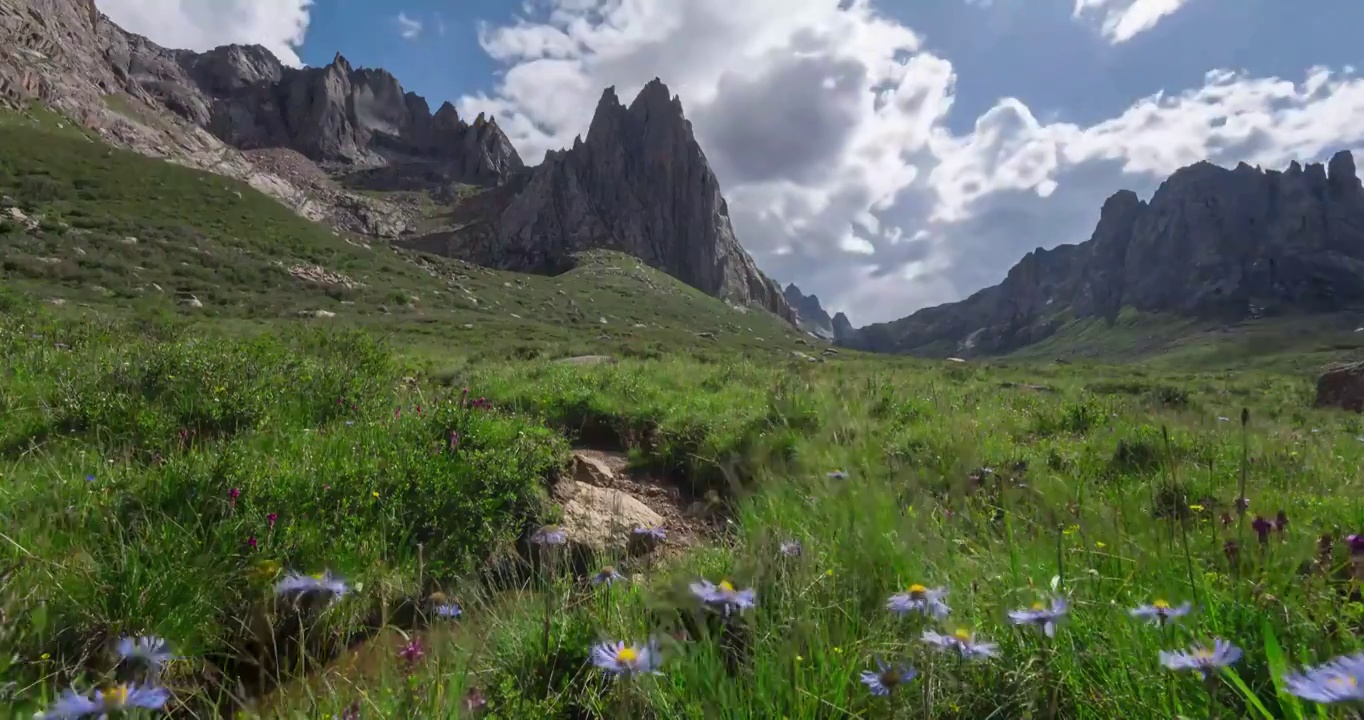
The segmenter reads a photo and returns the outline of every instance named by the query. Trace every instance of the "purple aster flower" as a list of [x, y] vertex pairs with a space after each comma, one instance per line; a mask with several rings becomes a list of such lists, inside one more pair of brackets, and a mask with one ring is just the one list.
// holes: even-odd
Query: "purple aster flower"
[[592, 576], [591, 581], [594, 585], [599, 585], [604, 584], [608, 586], [619, 580], [624, 578], [613, 566], [605, 566]]
[[327, 599], [331, 603], [348, 593], [350, 588], [344, 581], [327, 570], [322, 573], [307, 575], [296, 573], [289, 573], [276, 584], [276, 592], [280, 595], [293, 595], [299, 598], [314, 596]]
[[911, 612], [918, 612], [940, 619], [944, 618], [950, 613], [950, 609], [943, 600], [947, 592], [946, 588], [929, 588], [917, 583], [909, 586], [905, 591], [891, 595], [886, 602], [886, 608], [895, 613], [903, 616]]
[[565, 544], [568, 538], [567, 533], [564, 529], [557, 525], [546, 525], [537, 530], [531, 537], [531, 542], [540, 545], [556, 546]]
[[828, 479], [841, 481], [846, 479], [850, 476], [846, 471], [839, 469], [827, 473]]
[[1158, 599], [1149, 605], [1143, 605], [1129, 610], [1129, 614], [1134, 617], [1144, 618], [1158, 625], [1162, 626], [1173, 619], [1188, 615], [1192, 609], [1192, 604], [1187, 601], [1173, 608], [1166, 600]]
[[462, 608], [456, 603], [448, 602], [433, 606], [433, 612], [440, 617], [450, 619], [455, 619], [462, 616]]
[[1306, 669], [1303, 673], [1290, 673], [1284, 677], [1287, 692], [1295, 696], [1318, 703], [1364, 702], [1364, 653], [1358, 653], [1351, 656], [1338, 657], [1321, 666]]
[[124, 637], [119, 640], [116, 646], [116, 650], [121, 659], [142, 663], [151, 668], [156, 668], [175, 658], [166, 641], [158, 636], [144, 636], [140, 637]]
[[719, 606], [724, 615], [728, 615], [734, 610], [742, 611], [755, 606], [756, 600], [756, 591], [751, 588], [738, 591], [729, 580], [722, 580], [718, 585], [703, 579], [690, 585], [691, 591], [706, 604]]
[[647, 646], [627, 645], [624, 641], [603, 642], [593, 648], [590, 657], [592, 664], [612, 674], [627, 677], [642, 674], [658, 674], [657, 668], [661, 662], [661, 656], [656, 645], [651, 641]]
[[1068, 603], [1063, 597], [1054, 597], [1049, 606], [1036, 602], [1031, 608], [1009, 611], [1009, 617], [1015, 624], [1020, 625], [1030, 624], [1039, 627], [1047, 637], [1054, 637], [1056, 624], [1068, 612]]
[[660, 541], [666, 540], [667, 534], [664, 528], [657, 526], [652, 527], [635, 527], [632, 531], [632, 536], [645, 540]]
[[163, 688], [130, 684], [125, 684], [102, 690], [97, 690], [90, 696], [76, 693], [73, 689], [66, 689], [50, 709], [39, 716], [46, 720], [73, 720], [86, 717], [107, 716], [109, 712], [131, 709], [162, 709], [169, 699], [170, 693]]
[[996, 655], [998, 647], [995, 643], [976, 641], [974, 634], [964, 629], [957, 629], [953, 634], [945, 635], [932, 630], [925, 630], [922, 637], [923, 641], [940, 649], [946, 650], [953, 649], [957, 650], [964, 659], [987, 658]]
[[96, 480], [96, 476], [92, 474], [87, 474], [84, 479], [88, 482], [93, 482]]
[[1345, 538], [1347, 546], [1352, 556], [1364, 555], [1364, 534], [1351, 534]]
[[1261, 543], [1267, 543], [1269, 534], [1274, 527], [1274, 523], [1261, 516], [1257, 515], [1252, 522], [1252, 527]]
[[877, 671], [863, 671], [860, 676], [861, 682], [867, 686], [872, 695], [885, 696], [891, 694], [897, 686], [912, 681], [919, 672], [905, 664], [888, 664], [879, 659], [876, 659]]
[[803, 551], [803, 545], [798, 541], [792, 540], [782, 542], [779, 547], [779, 553], [785, 557], [797, 557], [801, 555]]
[[1172, 670], [1197, 670], [1206, 679], [1214, 669], [1230, 666], [1242, 657], [1242, 650], [1224, 639], [1216, 638], [1211, 647], [1203, 645], [1195, 645], [1187, 651], [1159, 652], [1159, 663]]

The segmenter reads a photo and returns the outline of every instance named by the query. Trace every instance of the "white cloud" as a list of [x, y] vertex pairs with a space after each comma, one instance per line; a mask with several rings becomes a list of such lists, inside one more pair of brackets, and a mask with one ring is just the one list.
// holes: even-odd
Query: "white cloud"
[[97, 7], [123, 28], [142, 35], [163, 46], [203, 51], [225, 44], [259, 44], [270, 50], [286, 65], [301, 66], [302, 62], [296, 51], [303, 41], [310, 19], [310, 0], [96, 0]]
[[423, 23], [410, 17], [404, 12], [400, 11], [395, 19], [398, 26], [400, 35], [405, 39], [414, 39], [418, 37], [423, 29]]
[[[1199, 88], [1141, 98], [1111, 118], [1087, 125], [1041, 121], [1023, 101], [1003, 97], [979, 116], [968, 132], [954, 132], [945, 125], [956, 95], [956, 75], [951, 62], [923, 49], [917, 32], [876, 12], [869, 0], [541, 0], [542, 12], [511, 25], [481, 29], [481, 43], [507, 70], [493, 93], [461, 98], [461, 113], [493, 111], [529, 163], [585, 132], [602, 88], [612, 84], [626, 102], [656, 74], [681, 96], [704, 149], [723, 185], [740, 240], [779, 282], [793, 281], [861, 324], [892, 319], [926, 305], [956, 300], [998, 280], [1026, 251], [1087, 238], [1106, 196], [1125, 186], [1144, 193], [1178, 167], [1203, 159], [1277, 167], [1364, 143], [1364, 82], [1349, 70], [1312, 69], [1303, 82], [1214, 71]], [[1077, 13], [1102, 12], [1105, 36], [1118, 43], [1144, 30], [1183, 4], [1172, 0], [1078, 0]]]
[[1101, 33], [1113, 44], [1125, 42], [1139, 34], [1155, 27], [1161, 20], [1177, 11], [1191, 0], [1075, 0], [1074, 16], [1078, 18], [1090, 15], [1101, 15]]

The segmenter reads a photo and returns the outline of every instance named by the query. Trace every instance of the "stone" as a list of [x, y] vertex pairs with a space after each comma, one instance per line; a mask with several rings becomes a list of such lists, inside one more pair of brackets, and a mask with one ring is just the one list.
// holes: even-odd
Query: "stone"
[[1329, 369], [1318, 378], [1314, 407], [1321, 408], [1333, 407], [1358, 412], [1364, 412], [1364, 361], [1339, 366]]
[[560, 524], [568, 534], [570, 544], [589, 551], [599, 552], [615, 549], [627, 549], [632, 530], [636, 527], [653, 527], [663, 524], [663, 518], [638, 499], [622, 491], [599, 487], [574, 480], [559, 483], [570, 486], [563, 490], [563, 520]]
[[1204, 161], [1176, 170], [1146, 202], [1127, 189], [1111, 195], [1103, 205], [1093, 235], [1084, 242], [1034, 250], [1013, 266], [1000, 284], [980, 290], [964, 300], [921, 310], [899, 320], [834, 333], [838, 345], [871, 351], [966, 357], [1004, 354], [1049, 337], [1067, 323], [1079, 319], [1115, 320], [1123, 309], [1201, 319], [1226, 327], [1243, 320], [1280, 315], [1339, 312], [1364, 305], [1364, 193], [1350, 152], [1337, 152], [1326, 165], [1292, 163], [1282, 171], [1260, 169], [1243, 163], [1230, 170]]
[[603, 457], [596, 453], [584, 452], [574, 452], [573, 457], [573, 481], [599, 487], [609, 487], [613, 485], [615, 477], [615, 473]]
[[788, 284], [782, 293], [797, 315], [797, 325], [803, 330], [819, 338], [832, 341], [835, 337], [832, 319], [820, 304], [818, 297], [813, 294], [806, 296], [795, 284]]

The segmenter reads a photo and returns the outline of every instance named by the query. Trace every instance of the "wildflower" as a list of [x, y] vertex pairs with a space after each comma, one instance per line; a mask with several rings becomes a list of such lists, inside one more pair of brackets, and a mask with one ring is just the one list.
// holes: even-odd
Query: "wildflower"
[[398, 656], [410, 666], [422, 659], [425, 655], [424, 649], [418, 638], [413, 638], [400, 649]]
[[462, 616], [462, 609], [457, 603], [450, 602], [434, 605], [433, 610], [436, 615], [443, 618], [454, 619]]
[[143, 663], [149, 667], [156, 668], [175, 658], [174, 654], [170, 652], [167, 642], [162, 638], [156, 636], [124, 637], [119, 640], [116, 647], [117, 652], [122, 659]]
[[1229, 513], [1225, 512], [1220, 515], [1220, 521], [1223, 527], [1229, 527], [1233, 522], [1233, 516]]
[[1229, 539], [1223, 543], [1223, 551], [1229, 562], [1234, 564], [1239, 560], [1240, 554], [1240, 545], [1234, 540]]
[[1257, 515], [1252, 522], [1252, 527], [1261, 543], [1267, 543], [1269, 533], [1273, 528], [1273, 523], [1262, 516]]
[[797, 557], [801, 555], [803, 550], [803, 545], [798, 541], [792, 540], [782, 542], [779, 547], [779, 553], [785, 557]]
[[459, 433], [456, 431], [451, 431], [449, 434], [449, 449], [453, 451], [457, 449], [459, 445], [460, 439]]
[[644, 647], [629, 645], [623, 642], [604, 642], [592, 648], [591, 662], [609, 673], [630, 677], [637, 674], [657, 674], [657, 668], [661, 660], [657, 647], [652, 642]]
[[632, 531], [632, 535], [637, 538], [655, 541], [662, 541], [666, 539], [666, 530], [661, 527], [656, 526], [652, 527], [635, 527]]
[[371, 496], [376, 499], [380, 498], [380, 494], [377, 490], [371, 492]]
[[1237, 498], [1234, 504], [1238, 511], [1238, 514], [1243, 514], [1247, 512], [1250, 504], [1249, 498], [1243, 496], [1238, 498]]
[[228, 490], [229, 501], [234, 502], [239, 498], [240, 494], [240, 489], [235, 487]]
[[847, 479], [849, 475], [846, 471], [839, 469], [827, 473], [828, 479], [841, 481]]
[[1214, 669], [1230, 666], [1238, 661], [1242, 655], [1241, 649], [1222, 639], [1216, 638], [1211, 647], [1200, 645], [1193, 646], [1189, 651], [1159, 652], [1160, 663], [1171, 670], [1191, 669], [1199, 671], [1202, 675], [1206, 679]]
[[604, 584], [609, 586], [623, 577], [613, 566], [606, 566], [601, 569], [592, 577], [591, 582], [595, 585], [599, 585]]
[[725, 615], [736, 609], [740, 611], [754, 606], [756, 602], [756, 591], [751, 588], [738, 591], [729, 580], [723, 580], [717, 585], [703, 579], [690, 585], [691, 591], [706, 604], [719, 605]]
[[863, 671], [860, 676], [861, 682], [867, 686], [872, 694], [878, 696], [890, 695], [898, 685], [909, 682], [917, 676], [917, 671], [904, 664], [888, 664], [877, 658], [876, 663], [878, 667], [877, 671]]
[[169, 699], [170, 693], [163, 688], [131, 684], [125, 684], [102, 690], [96, 690], [92, 696], [78, 694], [72, 689], [66, 689], [50, 710], [40, 716], [45, 719], [58, 720], [83, 718], [89, 716], [105, 716], [112, 711], [138, 708], [149, 709], [161, 709]]
[[540, 545], [549, 545], [553, 546], [562, 545], [567, 542], [567, 533], [564, 529], [557, 525], [545, 525], [535, 532], [530, 538], [531, 542]]
[[[340, 720], [360, 720], [361, 714], [361, 701], [357, 699], [349, 703], [343, 711]], [[334, 715], [333, 720], [337, 720]]]
[[1010, 619], [1017, 625], [1032, 624], [1040, 627], [1047, 637], [1054, 637], [1056, 622], [1065, 615], [1068, 609], [1068, 602], [1063, 597], [1054, 597], [1051, 602], [1049, 607], [1040, 602], [1033, 604], [1031, 608], [1016, 610], [1009, 612]]
[[1176, 607], [1172, 607], [1166, 600], [1158, 599], [1149, 605], [1139, 606], [1128, 611], [1132, 617], [1145, 618], [1157, 624], [1162, 626], [1172, 619], [1184, 616], [1190, 613], [1193, 605], [1187, 601]]
[[349, 592], [349, 587], [343, 580], [335, 576], [329, 570], [322, 573], [310, 575], [305, 575], [297, 573], [290, 573], [276, 584], [276, 592], [281, 595], [296, 595], [301, 598], [308, 596], [317, 596], [335, 601]]
[[1338, 657], [1323, 665], [1308, 669], [1302, 673], [1290, 673], [1284, 677], [1287, 692], [1298, 697], [1318, 703], [1357, 702], [1364, 702], [1364, 653], [1358, 653], [1354, 655]]
[[1284, 510], [1279, 510], [1274, 521], [1274, 530], [1282, 535], [1286, 530], [1289, 524], [1288, 518]]
[[1230, 418], [1223, 416], [1218, 416], [1217, 419], [1220, 422], [1228, 422]]
[[997, 654], [997, 644], [988, 642], [977, 641], [972, 633], [964, 629], [957, 629], [953, 634], [945, 635], [932, 630], [925, 630], [922, 637], [923, 641], [944, 650], [949, 649], [956, 649], [964, 659], [985, 658], [991, 657]]
[[463, 702], [466, 712], [474, 712], [486, 706], [487, 702], [478, 687], [472, 687], [466, 693], [464, 697]]
[[257, 549], [258, 543], [256, 537], [253, 535], [248, 538], [247, 543], [248, 547], [253, 550]]
[[1190, 511], [1197, 512], [1201, 512], [1205, 510], [1205, 506], [1201, 504], [1190, 504], [1188, 507]]
[[886, 608], [900, 615], [915, 611], [941, 619], [947, 616], [950, 612], [950, 608], [942, 601], [947, 592], [947, 588], [928, 588], [920, 584], [912, 584], [903, 592], [891, 595], [886, 603]]
[[1349, 549], [1352, 556], [1364, 555], [1364, 534], [1351, 534], [1346, 537], [1346, 544]]
[[88, 482], [93, 482], [96, 480], [96, 476], [92, 474], [87, 474], [84, 479]]

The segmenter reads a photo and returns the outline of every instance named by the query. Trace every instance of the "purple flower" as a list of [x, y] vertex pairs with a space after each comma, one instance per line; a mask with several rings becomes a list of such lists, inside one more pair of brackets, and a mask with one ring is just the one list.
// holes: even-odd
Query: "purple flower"
[[1163, 626], [1170, 620], [1188, 615], [1192, 609], [1192, 604], [1187, 601], [1178, 606], [1172, 607], [1165, 600], [1157, 599], [1152, 604], [1140, 606], [1129, 610], [1129, 614], [1134, 617], [1144, 618], [1156, 624]]
[[349, 585], [328, 570], [311, 576], [291, 572], [278, 582], [275, 587], [277, 593], [281, 595], [295, 595], [299, 597], [314, 596], [325, 598], [333, 602], [349, 592]]
[[435, 605], [433, 609], [437, 616], [449, 619], [455, 619], [462, 616], [462, 608], [456, 603], [449, 602]]
[[424, 657], [425, 653], [419, 639], [413, 638], [400, 649], [398, 656], [410, 666], [414, 665]]
[[125, 684], [102, 690], [96, 690], [92, 696], [78, 694], [72, 689], [66, 689], [50, 710], [38, 716], [46, 720], [61, 720], [100, 716], [107, 716], [110, 712], [131, 709], [162, 709], [169, 699], [170, 693], [163, 688]]
[[604, 584], [608, 586], [619, 580], [624, 578], [613, 566], [605, 566], [592, 576], [591, 581], [594, 585], [599, 585]]
[[997, 644], [983, 641], [977, 641], [974, 634], [964, 629], [957, 629], [953, 634], [945, 635], [932, 630], [925, 630], [921, 638], [924, 642], [944, 650], [953, 649], [957, 650], [964, 659], [988, 658], [997, 654], [998, 648]]
[[632, 531], [632, 536], [642, 539], [656, 541], [661, 541], [665, 540], [667, 535], [665, 529], [658, 526], [652, 527], [635, 527]]
[[698, 582], [691, 583], [690, 588], [694, 595], [708, 605], [719, 606], [724, 614], [728, 615], [734, 610], [742, 611], [755, 606], [756, 602], [756, 591], [751, 588], [738, 591], [729, 580], [722, 580], [718, 585], [703, 579]]
[[863, 671], [860, 676], [861, 682], [867, 686], [872, 695], [885, 696], [891, 694], [899, 685], [910, 682], [917, 676], [918, 672], [906, 664], [888, 664], [876, 658], [877, 671]]
[[930, 588], [917, 583], [909, 586], [905, 591], [891, 595], [885, 604], [886, 608], [895, 613], [902, 616], [912, 612], [918, 612], [940, 619], [944, 618], [950, 613], [950, 609], [943, 600], [948, 591], [944, 588]]
[[646, 646], [628, 645], [622, 641], [616, 642], [604, 642], [592, 648], [590, 660], [592, 664], [614, 675], [629, 677], [640, 674], [657, 674], [657, 668], [661, 662], [661, 657], [657, 647], [652, 641]]
[[557, 525], [545, 525], [539, 529], [531, 536], [530, 540], [533, 544], [555, 546], [565, 544], [568, 538], [566, 530]]
[[268, 526], [271, 530], [275, 526], [277, 519], [277, 513], [272, 512], [267, 515]]
[[1295, 696], [1318, 703], [1364, 702], [1364, 652], [1353, 655], [1338, 657], [1321, 666], [1306, 669], [1303, 673], [1290, 673], [1284, 677], [1287, 692]]
[[257, 549], [258, 543], [256, 537], [253, 535], [248, 538], [247, 543], [248, 547], [253, 550]]
[[240, 494], [240, 489], [233, 486], [228, 492], [229, 500], [235, 502], [239, 498]]
[[1252, 527], [1261, 543], [1267, 543], [1270, 531], [1274, 528], [1274, 524], [1262, 516], [1257, 515], [1252, 522]]
[[1015, 624], [1020, 625], [1030, 624], [1039, 627], [1047, 637], [1054, 637], [1056, 624], [1068, 611], [1068, 602], [1063, 597], [1054, 597], [1048, 607], [1042, 603], [1035, 603], [1031, 608], [1016, 610], [1009, 612], [1009, 617]]
[[1351, 534], [1346, 537], [1346, 543], [1352, 556], [1364, 555], [1364, 534]]
[[96, 476], [92, 474], [87, 474], [84, 479], [88, 482], [93, 482], [96, 480]]
[[1187, 651], [1159, 652], [1159, 663], [1172, 670], [1190, 669], [1198, 671], [1206, 679], [1214, 669], [1230, 666], [1242, 657], [1241, 649], [1222, 639], [1216, 638], [1211, 647], [1203, 645], [1195, 645]]
[[141, 637], [124, 637], [119, 640], [116, 647], [117, 652], [122, 659], [137, 662], [143, 663], [149, 667], [156, 668], [175, 658], [166, 641], [158, 636], [143, 636]]

